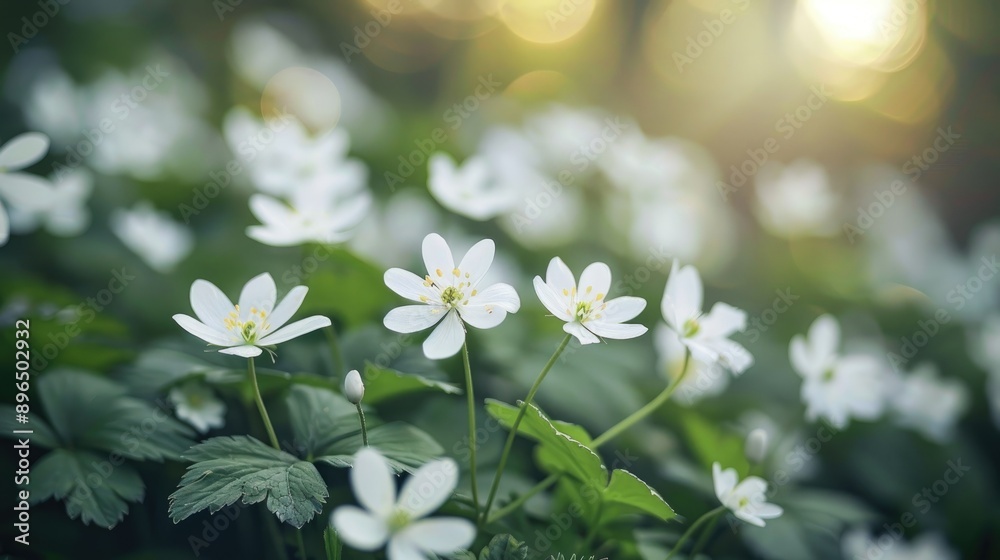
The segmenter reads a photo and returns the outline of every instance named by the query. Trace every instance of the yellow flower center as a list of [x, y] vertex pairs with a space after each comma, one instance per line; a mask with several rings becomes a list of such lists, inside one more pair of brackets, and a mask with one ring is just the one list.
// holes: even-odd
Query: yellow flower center
[[391, 532], [396, 532], [409, 525], [412, 519], [409, 513], [401, 510], [395, 510], [390, 516], [388, 520], [388, 525]]
[[250, 312], [250, 317], [245, 321], [240, 321], [240, 312], [239, 305], [236, 305], [224, 320], [224, 324], [227, 330], [235, 334], [244, 341], [249, 344], [255, 343], [261, 332], [270, 328], [270, 325], [266, 322], [267, 312], [262, 309], [251, 307]]
[[698, 333], [700, 329], [700, 325], [697, 319], [692, 318], [686, 321], [683, 326], [683, 335], [686, 339], [694, 336]]

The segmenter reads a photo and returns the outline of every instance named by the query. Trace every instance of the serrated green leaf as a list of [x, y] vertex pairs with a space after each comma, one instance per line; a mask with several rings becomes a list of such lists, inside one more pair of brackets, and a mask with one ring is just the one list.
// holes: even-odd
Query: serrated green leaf
[[[0, 436], [12, 439], [30, 437], [32, 445], [53, 449], [61, 446], [58, 437], [49, 425], [41, 418], [40, 414], [29, 414], [29, 423], [23, 424], [16, 422], [16, 408], [12, 405], [0, 405]], [[33, 434], [14, 434], [14, 430], [32, 430]]]
[[339, 438], [360, 428], [355, 406], [340, 395], [326, 389], [301, 385], [292, 385], [285, 400], [296, 447], [311, 455], [328, 447]]
[[[369, 445], [379, 450], [386, 458], [394, 470], [411, 472], [420, 466], [442, 455], [445, 451], [431, 436], [411, 425], [399, 422], [395, 422], [368, 428]], [[360, 428], [347, 435], [339, 438], [317, 454], [315, 461], [324, 462], [337, 467], [350, 467], [356, 452], [362, 448], [363, 444]]]
[[282, 521], [300, 528], [322, 510], [328, 493], [326, 485], [313, 464], [299, 459], [283, 451], [276, 450], [249, 436], [227, 436], [213, 438], [193, 447], [185, 454], [185, 458], [194, 461], [180, 481], [179, 489], [170, 496], [169, 514], [175, 523], [205, 509], [214, 513], [242, 498], [244, 504], [253, 504], [266, 500], [266, 507]]
[[366, 363], [364, 376], [365, 388], [364, 403], [375, 404], [397, 397], [417, 392], [428, 391], [439, 391], [449, 394], [462, 394], [462, 389], [455, 385], [440, 381], [429, 379], [420, 375], [405, 373], [390, 368], [381, 368], [370, 363]]
[[[676, 513], [656, 491], [643, 481], [633, 474], [625, 470], [617, 469], [612, 472], [610, 482], [603, 492], [603, 501], [607, 504], [615, 504], [651, 515], [663, 521], [667, 521], [676, 517]], [[604, 508], [609, 511], [614, 510]]]
[[[599, 456], [585, 444], [558, 429], [534, 404], [530, 404], [518, 428], [519, 433], [540, 443], [539, 459], [544, 468], [568, 473], [586, 484], [592, 484], [601, 489], [607, 485], [607, 470]], [[511, 428], [519, 410], [511, 405], [487, 398], [485, 410], [506, 427]]]
[[526, 560], [528, 553], [528, 548], [526, 543], [519, 542], [512, 536], [508, 534], [501, 534], [493, 537], [487, 546], [483, 548], [479, 555], [479, 560]]
[[129, 509], [128, 502], [136, 503], [143, 501], [144, 487], [142, 480], [132, 468], [123, 464], [113, 465], [111, 458], [86, 451], [76, 451], [58, 449], [41, 458], [33, 468], [30, 491], [32, 503], [39, 503], [52, 498], [65, 502], [67, 513], [71, 519], [79, 518], [85, 524], [91, 523], [110, 529], [122, 521]]

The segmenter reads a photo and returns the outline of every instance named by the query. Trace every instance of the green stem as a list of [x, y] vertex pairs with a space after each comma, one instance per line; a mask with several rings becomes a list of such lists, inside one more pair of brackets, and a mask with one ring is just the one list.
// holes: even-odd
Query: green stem
[[280, 446], [261, 396], [260, 390], [258, 385], [253, 356], [248, 359], [248, 369], [249, 375], [254, 392], [256, 404], [263, 421], [271, 443], [274, 448], [280, 450]]
[[511, 513], [519, 508], [532, 497], [538, 493], [546, 489], [558, 481], [562, 473], [556, 473], [551, 475], [505, 506], [497, 510], [494, 515], [490, 516], [486, 523], [495, 521]]
[[699, 553], [708, 541], [720, 519], [720, 516], [715, 516], [712, 521], [702, 533], [692, 550], [689, 556], [693, 558]]
[[689, 539], [696, 529], [709, 519], [722, 512], [726, 509], [723, 505], [704, 514], [685, 532], [677, 543], [667, 556], [666, 559], [670, 558], [681, 549], [684, 543]]
[[518, 428], [543, 380], [567, 346], [572, 336], [567, 333], [564, 338], [537, 377], [520, 407], [513, 423], [501, 454], [496, 472], [493, 479], [481, 521], [485, 522], [496, 495]]
[[359, 417], [361, 429], [363, 444], [365, 447], [369, 447], [366, 425], [365, 417], [360, 403], [356, 403], [356, 407]]
[[468, 417], [469, 438], [470, 454], [470, 469], [471, 489], [474, 508], [474, 513], [477, 519], [479, 515], [479, 506], [477, 476], [476, 450], [477, 452], [476, 435], [475, 402], [470, 362], [467, 344], [467, 340], [462, 347], [462, 351], [466, 382]]
[[295, 531], [299, 557], [302, 560], [307, 560], [307, 558], [304, 541], [301, 528]]
[[616, 437], [623, 432], [652, 413], [665, 403], [673, 394], [686, 376], [691, 355], [690, 350], [686, 350], [683, 364], [683, 368], [680, 374], [668, 387], [655, 398], [646, 405], [618, 423], [596, 438], [592, 442], [592, 447], [596, 448]]
[[337, 335], [334, 327], [332, 323], [329, 327], [323, 330], [330, 346], [331, 366], [333, 370], [333, 376], [338, 378], [342, 372], [343, 374], [344, 366], [342, 354]]

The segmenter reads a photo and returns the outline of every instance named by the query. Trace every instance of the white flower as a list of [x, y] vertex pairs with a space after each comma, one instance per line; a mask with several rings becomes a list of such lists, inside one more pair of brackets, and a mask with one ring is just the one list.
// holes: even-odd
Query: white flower
[[806, 235], [828, 236], [839, 232], [836, 212], [840, 203], [839, 196], [832, 190], [828, 175], [822, 166], [809, 160], [798, 160], [786, 166], [771, 161], [762, 167], [756, 177], [756, 214], [763, 227], [773, 234], [783, 237], [794, 237]]
[[51, 200], [43, 207], [22, 210], [16, 207], [11, 209], [11, 227], [16, 231], [31, 231], [43, 226], [52, 235], [68, 237], [78, 235], [84, 231], [90, 222], [90, 213], [86, 203], [92, 191], [93, 178], [87, 170], [77, 169], [59, 177], [58, 172], [52, 180]]
[[943, 443], [949, 440], [960, 417], [965, 411], [968, 405], [968, 391], [962, 383], [953, 379], [940, 379], [937, 368], [933, 364], [924, 363], [917, 366], [913, 372], [900, 378], [889, 395], [889, 404], [895, 414], [897, 424], [914, 429], [933, 441]]
[[[922, 534], [908, 543], [895, 536], [886, 534], [881, 536], [877, 539], [872, 539], [870, 534], [865, 528], [855, 528], [845, 533], [841, 539], [841, 546], [844, 557], [850, 559], [861, 558], [865, 559], [874, 558], [881, 560], [958, 560], [959, 556], [955, 551], [950, 548], [945, 540], [941, 535], [934, 533]], [[890, 544], [886, 545], [886, 539]]]
[[560, 258], [556, 257], [549, 262], [544, 282], [539, 275], [533, 281], [536, 293], [543, 305], [557, 318], [566, 322], [562, 329], [577, 338], [582, 345], [600, 342], [600, 337], [615, 339], [628, 339], [638, 337], [648, 331], [644, 325], [623, 323], [636, 317], [646, 307], [646, 300], [636, 297], [622, 297], [605, 300], [611, 285], [611, 271], [605, 263], [594, 262], [583, 270], [578, 285], [573, 274]]
[[288, 204], [268, 195], [256, 194], [250, 198], [250, 209], [263, 224], [259, 226], [249, 226], [246, 235], [264, 244], [275, 246], [289, 246], [312, 242], [330, 244], [346, 241], [353, 235], [353, 230], [364, 219], [371, 205], [371, 197], [366, 189], [343, 197], [332, 186], [313, 183], [303, 185], [292, 193]]
[[363, 398], [365, 389], [362, 379], [358, 370], [352, 370], [346, 375], [344, 386], [344, 394], [348, 401], [354, 404], [360, 403]]
[[503, 182], [486, 158], [479, 156], [470, 157], [459, 167], [451, 157], [444, 153], [435, 153], [430, 158], [428, 166], [428, 184], [430, 192], [441, 205], [454, 212], [472, 219], [481, 221], [490, 219], [511, 209], [519, 192]]
[[495, 249], [494, 242], [488, 239], [476, 243], [456, 267], [450, 247], [440, 235], [433, 233], [424, 238], [422, 247], [423, 259], [428, 273], [423, 279], [410, 272], [397, 268], [386, 270], [384, 277], [385, 284], [398, 295], [421, 304], [394, 308], [384, 317], [384, 324], [388, 329], [401, 333], [415, 332], [438, 325], [423, 345], [425, 355], [431, 359], [447, 358], [457, 353], [465, 342], [465, 330], [463, 322], [482, 329], [494, 328], [502, 322], [508, 312], [513, 313], [519, 310], [520, 301], [516, 292], [510, 285], [499, 283], [480, 289], [479, 285], [494, 260]]
[[851, 417], [873, 420], [880, 416], [884, 407], [884, 393], [885, 369], [879, 361], [872, 356], [861, 354], [842, 356], [838, 353], [840, 338], [840, 329], [836, 319], [829, 315], [822, 315], [812, 324], [807, 338], [797, 334], [790, 343], [790, 360], [794, 368], [804, 380], [801, 392], [802, 399], [807, 405], [806, 416], [810, 421], [822, 417], [838, 428], [846, 427]]
[[110, 228], [119, 239], [153, 269], [162, 273], [170, 271], [191, 252], [194, 244], [194, 237], [190, 230], [172, 219], [166, 211], [158, 211], [148, 200], [136, 203], [131, 209], [115, 209], [110, 218]]
[[458, 466], [453, 459], [436, 460], [422, 466], [405, 482], [397, 499], [395, 484], [389, 465], [379, 452], [371, 448], [364, 448], [356, 454], [351, 471], [351, 481], [354, 494], [364, 509], [354, 506], [340, 506], [333, 512], [332, 523], [340, 538], [351, 547], [364, 551], [374, 551], [386, 545], [388, 560], [420, 560], [435, 555], [448, 555], [471, 545], [476, 535], [475, 525], [468, 520], [455, 517], [424, 518], [449, 499], [458, 482]]
[[215, 397], [214, 393], [204, 384], [193, 382], [189, 382], [171, 390], [168, 397], [175, 407], [177, 417], [185, 421], [202, 433], [206, 432], [212, 428], [221, 428], [224, 424], [224, 417], [226, 410], [225, 403]]
[[667, 323], [679, 336], [683, 344], [691, 351], [692, 359], [709, 364], [719, 363], [736, 374], [742, 373], [753, 364], [753, 356], [740, 344], [727, 338], [734, 333], [745, 329], [747, 319], [745, 312], [722, 302], [717, 302], [707, 315], [702, 313], [703, 287], [698, 271], [691, 265], [680, 268], [675, 259], [665, 290], [661, 306], [663, 316]]
[[233, 305], [226, 295], [212, 283], [199, 279], [192, 284], [190, 295], [191, 305], [198, 319], [178, 313], [172, 317], [182, 328], [212, 345], [223, 347], [219, 352], [248, 358], [260, 355], [263, 347], [279, 344], [331, 324], [328, 318], [320, 316], [312, 316], [282, 327], [300, 307], [308, 289], [305, 285], [292, 288], [283, 300], [276, 305], [276, 287], [273, 279], [267, 272], [250, 279], [243, 288], [237, 305]]
[[782, 507], [766, 502], [767, 481], [759, 477], [749, 476], [742, 481], [738, 481], [738, 472], [732, 468], [723, 470], [717, 461], [713, 465], [713, 480], [715, 493], [720, 502], [738, 518], [753, 525], [761, 527], [765, 526], [764, 519], [771, 519], [779, 517], [783, 512]]
[[30, 166], [40, 160], [48, 150], [49, 140], [46, 135], [36, 132], [28, 132], [15, 137], [0, 147], [0, 246], [5, 245], [9, 237], [10, 223], [4, 201], [20, 211], [29, 212], [44, 210], [54, 196], [49, 182], [37, 176], [15, 172]]
[[[720, 394], [725, 390], [729, 383], [729, 375], [719, 363], [705, 363], [693, 359], [688, 361], [686, 373], [677, 388], [677, 402], [684, 405], [692, 405], [704, 398]], [[658, 357], [659, 371], [667, 376], [669, 381], [674, 382], [681, 374], [685, 359], [685, 347], [676, 331], [661, 321], [653, 331], [654, 347]]]
[[761, 428], [756, 428], [749, 433], [745, 441], [744, 454], [750, 463], [755, 464], [761, 463], [767, 455], [769, 444], [769, 437], [767, 431]]

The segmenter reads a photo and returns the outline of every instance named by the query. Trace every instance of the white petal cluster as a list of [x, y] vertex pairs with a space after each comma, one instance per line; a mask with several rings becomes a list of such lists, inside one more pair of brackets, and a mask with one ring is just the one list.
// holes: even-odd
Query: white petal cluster
[[202, 434], [212, 429], [224, 427], [226, 407], [224, 402], [217, 398], [210, 388], [201, 383], [193, 382], [187, 382], [182, 385], [171, 389], [168, 395], [170, 402], [174, 405], [177, 417], [191, 425]]
[[969, 398], [968, 389], [957, 379], [943, 379], [934, 365], [930, 363], [922, 363], [915, 367], [911, 373], [901, 375], [891, 383], [891, 389], [888, 393], [888, 405], [897, 424], [917, 431], [932, 441], [944, 443], [950, 440], [960, 417], [968, 408]]
[[115, 209], [110, 218], [110, 227], [113, 233], [131, 250], [156, 271], [164, 273], [169, 272], [190, 253], [194, 246], [194, 237], [191, 230], [172, 219], [168, 212], [158, 210], [148, 201], [140, 201], [130, 209]]
[[823, 166], [808, 160], [797, 160], [785, 166], [774, 162], [766, 163], [755, 176], [756, 214], [762, 226], [774, 235], [790, 238], [812, 235], [817, 236], [830, 236], [840, 233], [838, 214], [841, 199], [832, 189], [829, 176]]
[[750, 476], [740, 481], [736, 470], [732, 468], [723, 470], [717, 461], [713, 466], [713, 482], [715, 493], [720, 503], [728, 509], [738, 518], [755, 526], [764, 527], [766, 519], [773, 519], [782, 515], [783, 509], [779, 506], [767, 502], [767, 482], [760, 477]]
[[6, 205], [24, 214], [32, 214], [45, 211], [55, 198], [53, 187], [48, 181], [36, 176], [19, 172], [39, 161], [49, 149], [49, 138], [43, 134], [34, 132], [19, 135], [0, 146], [0, 246], [6, 244], [9, 238], [11, 222]]

